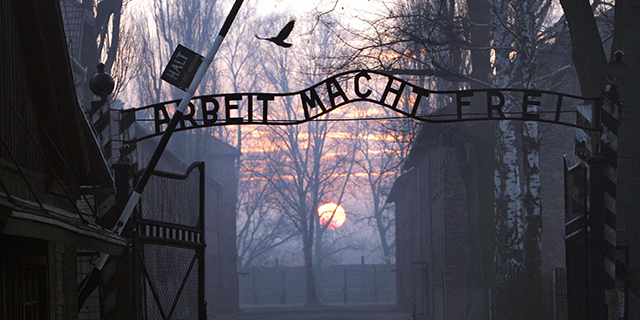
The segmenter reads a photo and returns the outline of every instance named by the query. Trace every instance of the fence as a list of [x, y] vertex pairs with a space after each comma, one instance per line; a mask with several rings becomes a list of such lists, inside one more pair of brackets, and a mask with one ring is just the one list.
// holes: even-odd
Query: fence
[[136, 230], [133, 239], [133, 247], [135, 283], [136, 319], [154, 320], [159, 319], [205, 319], [204, 282], [204, 181], [204, 163], [196, 162], [189, 167], [184, 175], [155, 171], [149, 181], [147, 191], [141, 197], [141, 210], [135, 214]]
[[[321, 302], [333, 304], [344, 303], [396, 303], [395, 265], [361, 265], [345, 265], [327, 266], [316, 270], [316, 283], [318, 296]], [[240, 305], [291, 304], [302, 304], [306, 302], [306, 283], [304, 267], [262, 267], [242, 269], [239, 272]]]

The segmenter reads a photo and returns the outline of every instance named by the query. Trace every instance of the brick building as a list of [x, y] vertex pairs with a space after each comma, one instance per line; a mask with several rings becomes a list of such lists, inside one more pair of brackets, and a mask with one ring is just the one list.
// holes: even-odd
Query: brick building
[[[494, 190], [479, 190], [478, 183], [482, 173], [493, 173], [494, 167], [483, 167], [475, 157], [480, 152], [494, 153], [493, 148], [482, 150], [476, 131], [472, 131], [475, 124], [458, 123], [454, 124], [427, 124], [422, 127], [404, 165], [406, 172], [396, 180], [388, 198], [388, 202], [394, 202], [396, 210], [396, 224], [397, 302], [403, 309], [415, 312], [417, 319], [481, 319], [491, 312], [491, 290], [496, 286], [493, 262], [494, 246], [493, 237], [494, 219], [492, 210], [481, 211], [482, 197], [491, 197]], [[555, 304], [564, 301], [554, 301], [553, 273], [556, 268], [564, 268], [564, 211], [562, 154], [572, 154], [573, 144], [573, 129], [541, 123], [542, 145], [540, 153], [540, 162], [542, 213], [543, 218], [541, 267], [543, 286], [544, 312], [550, 316]]]
[[90, 190], [113, 191], [113, 178], [99, 145], [83, 112], [74, 69], [75, 58], [70, 57], [59, 1], [3, 1], [0, 6], [0, 139], [0, 319], [78, 319], [78, 258], [84, 251], [92, 251], [119, 254], [126, 245], [125, 239], [115, 235], [101, 226], [100, 214]]

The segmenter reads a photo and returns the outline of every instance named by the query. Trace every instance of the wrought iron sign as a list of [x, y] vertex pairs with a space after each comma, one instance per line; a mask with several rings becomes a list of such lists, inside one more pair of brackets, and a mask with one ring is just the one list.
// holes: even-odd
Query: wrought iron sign
[[[367, 70], [354, 70], [334, 75], [306, 89], [289, 93], [239, 93], [198, 96], [192, 99], [176, 131], [213, 126], [236, 125], [293, 125], [315, 120], [342, 106], [358, 102], [369, 102], [391, 109], [400, 114], [420, 121], [436, 123], [487, 120], [514, 120], [548, 122], [590, 130], [599, 130], [594, 126], [586, 127], [576, 123], [575, 117], [577, 105], [591, 109], [599, 98], [588, 98], [548, 91], [521, 89], [490, 89], [447, 91], [435, 91], [427, 89], [379, 71]], [[126, 110], [123, 112], [135, 112], [137, 121], [153, 121], [155, 130], [151, 135], [137, 138], [141, 140], [162, 134], [180, 100], [173, 100], [139, 108]], [[437, 111], [433, 106], [436, 101], [449, 107]]]

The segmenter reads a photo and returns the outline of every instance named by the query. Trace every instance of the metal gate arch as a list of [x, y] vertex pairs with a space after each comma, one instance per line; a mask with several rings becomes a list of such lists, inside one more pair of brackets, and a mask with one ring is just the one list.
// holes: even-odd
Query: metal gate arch
[[159, 319], [165, 320], [174, 319], [206, 319], [204, 296], [204, 250], [205, 246], [204, 227], [204, 192], [205, 170], [203, 161], [191, 164], [184, 175], [160, 171], [154, 171], [147, 185], [147, 189], [140, 199], [138, 211], [134, 215], [136, 229], [133, 234], [134, 295], [136, 310], [136, 319], [152, 320]]

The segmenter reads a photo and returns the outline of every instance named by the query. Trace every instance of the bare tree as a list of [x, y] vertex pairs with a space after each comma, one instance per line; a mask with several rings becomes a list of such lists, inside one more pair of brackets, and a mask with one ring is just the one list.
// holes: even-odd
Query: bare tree
[[103, 55], [106, 73], [110, 73], [117, 56], [120, 46], [121, 32], [121, 21], [124, 5], [123, 0], [102, 0], [97, 3], [95, 10], [96, 14], [95, 21], [95, 25], [97, 36], [98, 51]]
[[[444, 0], [440, 1], [400, 0], [389, 6], [389, 14], [371, 23], [374, 31], [362, 35], [368, 46], [360, 46], [359, 57], [395, 74], [418, 75], [424, 77], [426, 83], [440, 90], [479, 87], [503, 88], [508, 87], [539, 88], [557, 75], [553, 70], [568, 70], [568, 65], [557, 65], [562, 60], [552, 55], [564, 30], [562, 20], [553, 14], [552, 1], [513, 1], [509, 0], [469, 1]], [[504, 304], [512, 311], [505, 311], [505, 317], [515, 317], [522, 312], [522, 303], [528, 304], [527, 312], [532, 311], [529, 316], [539, 310], [540, 264], [541, 207], [538, 157], [541, 135], [536, 123], [526, 122], [518, 135], [516, 124], [503, 120], [496, 128], [495, 147], [484, 141], [476, 141], [476, 145], [496, 148], [493, 177], [483, 176], [483, 181], [495, 182], [494, 203], [481, 206], [483, 211], [495, 210], [495, 224], [493, 230], [495, 248], [493, 259], [484, 261], [494, 264], [496, 281], [510, 288], [519, 287], [522, 282], [528, 286], [527, 292], [533, 294], [526, 298], [513, 300], [514, 295], [504, 295], [511, 301]], [[523, 150], [518, 150], [516, 140], [523, 138]], [[512, 101], [507, 101], [505, 106], [509, 107]], [[483, 163], [494, 162], [486, 158]], [[519, 162], [523, 156], [527, 161]], [[528, 249], [525, 256], [525, 243]]]
[[[333, 254], [350, 248], [351, 246], [336, 247], [337, 241], [333, 241], [332, 245], [327, 247], [324, 246], [323, 241], [325, 233], [331, 226], [338, 207], [337, 205], [325, 223], [318, 217], [318, 225], [315, 236], [315, 257], [316, 265], [319, 269], [322, 265], [322, 261], [325, 260]], [[355, 158], [359, 143], [356, 141], [351, 149], [343, 150], [346, 154], [337, 158], [339, 159], [338, 163], [346, 165], [347, 168], [342, 175], [345, 179], [335, 179], [333, 183], [335, 184], [340, 183], [342, 187], [329, 195], [334, 200], [336, 204], [342, 204], [346, 194], [346, 190], [352, 176], [355, 162]], [[356, 135], [358, 135], [360, 126], [356, 126]], [[323, 198], [321, 195], [320, 199], [326, 201], [326, 194]], [[321, 215], [319, 211], [317, 215]]]
[[[395, 215], [392, 204], [385, 202], [394, 180], [401, 174], [401, 163], [405, 158], [411, 141], [415, 135], [416, 123], [410, 119], [379, 120], [375, 122], [363, 122], [359, 127], [349, 130], [354, 146], [358, 153], [355, 159], [356, 167], [354, 181], [354, 185], [360, 186], [356, 191], [366, 195], [361, 202], [368, 212], [362, 217], [377, 234], [382, 252], [382, 261], [387, 264], [392, 262], [395, 249]], [[381, 113], [387, 118], [392, 118], [392, 110], [382, 109]], [[359, 110], [360, 118], [366, 118], [367, 110], [364, 108]], [[408, 103], [406, 100], [400, 103]]]
[[[237, 171], [240, 177], [237, 210], [238, 221], [237, 242], [239, 267], [245, 267], [263, 263], [271, 258], [276, 248], [294, 239], [296, 235], [286, 217], [275, 212], [275, 199], [268, 189], [266, 180], [255, 177], [254, 166], [260, 166], [264, 159], [263, 153], [252, 149], [243, 150], [243, 141], [247, 139], [251, 140], [252, 133], [256, 131], [253, 127], [244, 133], [242, 125], [227, 129], [219, 128], [217, 134], [225, 137], [229, 143], [235, 143], [235, 147], [244, 154], [236, 162]], [[221, 89], [230, 92], [252, 92], [259, 82], [259, 77], [255, 77], [255, 70], [258, 65], [257, 57], [258, 39], [250, 35], [258, 28], [258, 21], [250, 18], [257, 15], [256, 8], [247, 3], [236, 18], [240, 23], [228, 33], [219, 55], [218, 64], [220, 70], [224, 70], [221, 74]], [[244, 106], [239, 105], [241, 114]]]
[[[333, 130], [337, 131], [337, 122], [315, 121], [298, 126], [270, 127], [263, 132], [262, 147], [265, 157], [263, 164], [263, 172], [255, 172], [268, 181], [270, 189], [276, 195], [278, 211], [285, 215], [295, 227], [302, 243], [307, 284], [307, 303], [312, 304], [320, 303], [317, 294], [314, 267], [314, 241], [319, 241], [317, 237], [318, 219], [317, 209], [325, 195], [340, 193], [345, 181], [344, 176], [348, 170], [348, 150], [344, 150], [344, 145], [328, 137]], [[331, 34], [326, 32], [316, 32], [310, 35], [307, 44], [298, 48], [303, 41], [297, 41], [295, 28], [294, 36], [290, 38], [294, 43], [292, 50], [274, 46], [266, 42], [260, 44], [260, 59], [267, 84], [279, 92], [291, 92], [303, 86], [312, 84], [331, 71], [330, 56], [326, 50], [336, 49], [328, 43]], [[269, 31], [261, 32], [267, 34], [279, 29], [286, 21], [282, 19], [271, 18], [262, 25]], [[294, 101], [290, 99], [284, 102], [284, 113], [294, 112]], [[298, 21], [296, 29], [304, 28], [302, 21]], [[330, 150], [334, 155], [328, 156]], [[331, 117], [326, 114], [325, 119]]]
[[127, 27], [125, 22], [127, 14], [127, 0], [82, 0], [83, 5], [94, 17], [93, 25], [95, 33], [95, 43], [98, 55], [97, 59], [105, 64], [105, 72], [109, 73], [115, 80], [115, 87], [112, 99], [116, 99], [135, 75], [137, 71], [137, 67], [133, 60], [134, 56], [132, 47], [134, 42], [133, 30]]
[[[187, 1], [151, 1], [137, 8], [135, 15], [135, 20], [131, 21], [138, 34], [137, 63], [141, 65], [142, 69], [135, 81], [140, 106], [182, 97], [182, 92], [161, 80], [160, 76], [174, 49], [180, 44], [198, 53], [204, 55], [214, 39], [220, 19], [220, 14], [217, 1], [191, 0]], [[206, 74], [199, 88], [199, 92], [213, 92], [217, 87], [215, 68], [215, 63]]]
[[[249, 35], [258, 27], [257, 22], [250, 18], [257, 15], [256, 8], [247, 3], [236, 18], [239, 22], [225, 38], [226, 40], [225, 44], [221, 49], [218, 61], [219, 68], [225, 72], [221, 72], [221, 79], [225, 84], [230, 83], [229, 87], [223, 85], [219, 86], [230, 92], [242, 92], [253, 91], [257, 83], [259, 78], [254, 75], [254, 69], [259, 65], [256, 59], [256, 53], [258, 46], [258, 39]], [[235, 133], [235, 145], [238, 150], [242, 151], [242, 145], [243, 135], [242, 126], [237, 126]], [[237, 163], [238, 172], [242, 166], [241, 158]], [[230, 139], [224, 139], [231, 143]], [[240, 108], [239, 112], [244, 112]]]
[[243, 187], [239, 191], [237, 246], [238, 250], [238, 268], [254, 266], [260, 261], [264, 261], [274, 249], [294, 239], [297, 234], [292, 228], [286, 216], [277, 214], [276, 201], [270, 191], [265, 180], [252, 178], [252, 172], [248, 169], [248, 175], [241, 179]]
[[268, 139], [270, 146], [264, 146], [268, 150], [264, 175], [268, 180], [271, 188], [278, 196], [278, 209], [288, 217], [295, 227], [301, 238], [305, 264], [307, 283], [307, 303], [314, 304], [319, 302], [317, 297], [314, 270], [314, 242], [318, 220], [317, 209], [323, 195], [335, 191], [336, 184], [341, 185], [339, 181], [343, 166], [346, 164], [345, 159], [335, 158], [330, 162], [325, 160], [328, 141], [327, 137], [331, 129], [327, 123], [313, 122], [308, 124], [295, 127], [274, 128], [270, 133]]
[[[161, 80], [160, 75], [175, 48], [180, 44], [198, 53], [204, 55], [215, 38], [221, 20], [220, 3], [216, 1], [190, 0], [188, 1], [154, 1], [147, 3], [143, 10], [132, 23], [139, 34], [137, 64], [141, 68], [133, 86], [138, 95], [130, 97], [132, 101], [138, 100], [138, 105], [147, 105], [181, 97], [183, 92]], [[249, 74], [256, 62], [252, 55], [255, 39], [246, 37], [247, 29], [255, 27], [251, 19], [254, 8], [246, 5], [239, 13], [236, 20], [211, 67], [205, 75], [197, 92], [208, 93], [236, 92], [250, 89], [257, 80]], [[239, 126], [233, 128], [220, 126], [187, 131], [177, 135], [173, 140], [172, 145], [187, 158], [195, 157], [200, 159], [206, 155], [212, 143], [211, 136], [242, 149], [242, 132]], [[237, 169], [241, 167], [241, 161], [237, 162]]]
[[128, 89], [131, 81], [135, 79], [141, 71], [142, 67], [138, 62], [136, 50], [138, 39], [137, 27], [134, 22], [135, 18], [131, 15], [127, 14], [129, 9], [126, 5], [122, 9], [126, 14], [119, 20], [123, 22], [118, 29], [120, 33], [119, 37], [117, 50], [108, 50], [108, 57], [117, 52], [115, 60], [110, 61], [110, 73], [115, 81], [115, 87], [112, 99], [116, 99]]

